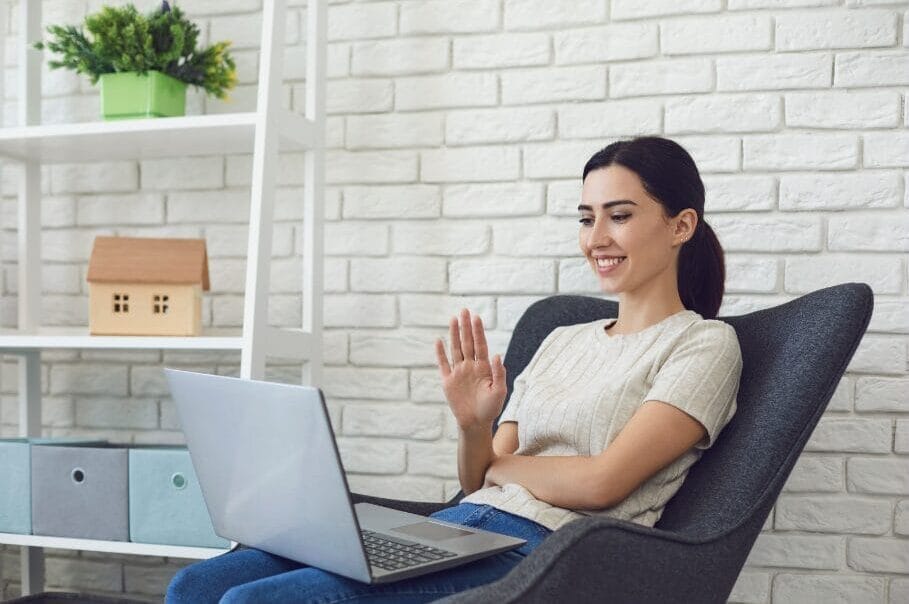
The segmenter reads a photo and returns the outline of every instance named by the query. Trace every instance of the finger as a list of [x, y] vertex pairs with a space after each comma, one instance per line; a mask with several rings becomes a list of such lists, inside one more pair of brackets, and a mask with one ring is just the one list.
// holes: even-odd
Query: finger
[[450, 342], [452, 362], [457, 363], [463, 361], [464, 357], [462, 353], [460, 339], [458, 323], [458, 319], [454, 316], [450, 321], [449, 328], [450, 326]]
[[501, 356], [497, 354], [494, 359], [492, 366], [493, 380], [493, 388], [497, 388], [506, 384], [506, 370], [502, 361]]
[[488, 348], [485, 336], [484, 328], [481, 317], [478, 314], [473, 317], [472, 327], [474, 346], [477, 360], [488, 361]]
[[475, 357], [472, 331], [470, 322], [471, 320], [469, 311], [466, 308], [461, 310], [461, 316], [460, 316], [462, 327], [460, 331], [461, 335], [461, 346], [464, 359], [469, 361], [473, 361]]
[[438, 364], [443, 377], [447, 377], [451, 371], [450, 366], [445, 353], [444, 344], [441, 338], [438, 338], [435, 343], [435, 348]]

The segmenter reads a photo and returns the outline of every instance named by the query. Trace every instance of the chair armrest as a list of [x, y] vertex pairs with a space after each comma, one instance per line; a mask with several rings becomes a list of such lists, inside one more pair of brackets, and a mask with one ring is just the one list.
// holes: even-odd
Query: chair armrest
[[574, 521], [554, 532], [525, 559], [502, 579], [438, 600], [445, 604], [528, 602], [549, 603], [568, 599], [572, 602], [649, 603], [725, 603], [743, 565], [730, 533], [712, 540], [700, 541], [662, 530], [608, 517], [590, 517]]

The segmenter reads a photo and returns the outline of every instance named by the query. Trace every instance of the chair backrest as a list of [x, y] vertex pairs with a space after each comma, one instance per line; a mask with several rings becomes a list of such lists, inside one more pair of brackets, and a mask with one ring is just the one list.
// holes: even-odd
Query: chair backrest
[[[680, 533], [703, 536], [737, 527], [761, 510], [769, 511], [842, 376], [869, 323], [874, 300], [869, 285], [862, 283], [847, 283], [812, 292], [782, 305], [739, 316], [717, 318], [735, 327], [743, 357], [743, 369], [737, 400], [737, 412], [714, 444], [690, 470], [682, 486], [667, 505], [656, 527]], [[509, 399], [515, 377], [520, 374], [546, 336], [555, 327], [617, 316], [618, 303], [587, 296], [557, 295], [538, 301], [529, 307], [516, 325], [505, 359]]]

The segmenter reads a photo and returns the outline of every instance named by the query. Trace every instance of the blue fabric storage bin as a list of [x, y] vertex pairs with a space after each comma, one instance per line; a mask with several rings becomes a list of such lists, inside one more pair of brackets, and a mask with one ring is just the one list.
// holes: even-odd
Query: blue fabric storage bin
[[30, 450], [28, 439], [5, 439], [0, 442], [0, 499], [0, 532], [7, 533], [30, 534], [31, 530]]
[[127, 449], [122, 446], [107, 444], [99, 446], [74, 446], [55, 443], [41, 443], [32, 447], [31, 457], [32, 477], [32, 534], [39, 535], [117, 541], [128, 541], [128, 478]]
[[50, 438], [9, 438], [0, 440], [0, 533], [32, 534], [31, 487], [31, 444], [63, 442], [71, 444], [100, 444], [104, 441], [92, 441], [75, 438], [56, 439]]
[[230, 547], [230, 541], [216, 535], [188, 451], [185, 447], [167, 446], [132, 447], [129, 451], [129, 512], [130, 540], [134, 542], [209, 547]]

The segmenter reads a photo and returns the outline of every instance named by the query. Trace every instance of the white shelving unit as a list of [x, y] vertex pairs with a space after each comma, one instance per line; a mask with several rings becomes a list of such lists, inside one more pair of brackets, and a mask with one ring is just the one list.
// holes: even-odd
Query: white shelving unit
[[[21, 164], [18, 200], [18, 329], [0, 331], [0, 353], [19, 355], [19, 435], [38, 436], [41, 431], [41, 352], [46, 349], [102, 349], [235, 350], [241, 353], [241, 378], [264, 379], [267, 356], [309, 360], [302, 383], [321, 384], [322, 360], [322, 273], [325, 112], [326, 0], [307, 0], [307, 50], [305, 114], [299, 115], [281, 107], [281, 96], [286, 0], [263, 0], [260, 58], [256, 111], [241, 113], [57, 125], [40, 125], [42, 54], [31, 46], [43, 37], [40, 0], [18, 0], [19, 25], [18, 50], [18, 127], [0, 128], [0, 159]], [[253, 156], [243, 327], [238, 330], [207, 330], [199, 337], [90, 336], [87, 328], [44, 327], [40, 316], [41, 276], [40, 170], [45, 164], [247, 153]], [[303, 316], [301, 329], [278, 328], [267, 324], [267, 317], [276, 168], [279, 151], [305, 151], [304, 184]], [[44, 547], [103, 552], [202, 559], [222, 553], [223, 549], [158, 545], [0, 533], [0, 544], [21, 545], [22, 595], [42, 591], [44, 582]]]

